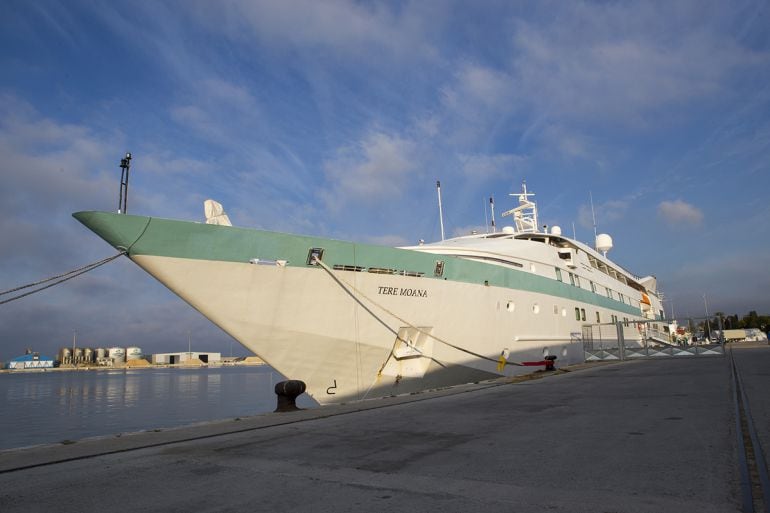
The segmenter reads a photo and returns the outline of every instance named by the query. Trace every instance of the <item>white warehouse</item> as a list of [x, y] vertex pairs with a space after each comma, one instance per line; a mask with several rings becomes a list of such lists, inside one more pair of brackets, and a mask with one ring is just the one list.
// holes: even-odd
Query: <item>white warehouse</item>
[[151, 360], [151, 364], [164, 365], [197, 365], [213, 363], [220, 363], [221, 359], [221, 353], [215, 352], [177, 352], [173, 353], [165, 353], [153, 354]]

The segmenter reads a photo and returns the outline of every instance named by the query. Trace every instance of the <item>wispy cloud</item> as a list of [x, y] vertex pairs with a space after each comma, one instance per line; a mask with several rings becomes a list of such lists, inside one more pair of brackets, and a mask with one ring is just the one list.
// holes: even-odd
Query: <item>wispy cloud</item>
[[669, 223], [683, 225], [697, 225], [701, 223], [703, 219], [703, 212], [693, 205], [679, 199], [671, 201], [663, 201], [658, 206], [658, 214]]
[[410, 174], [416, 171], [416, 145], [411, 141], [401, 137], [378, 132], [369, 133], [357, 146], [340, 149], [336, 156], [325, 163], [324, 167], [329, 185], [323, 192], [326, 204], [330, 208], [337, 208], [348, 203], [361, 203], [378, 204], [387, 203], [399, 198], [406, 192], [404, 184], [409, 182]]
[[200, 23], [204, 24], [212, 30], [220, 31], [235, 39], [256, 39], [261, 45], [292, 48], [315, 48], [363, 58], [374, 50], [378, 55], [390, 57], [409, 57], [418, 54], [431, 55], [431, 49], [419, 35], [430, 28], [425, 26], [426, 19], [413, 15], [414, 11], [408, 4], [396, 9], [392, 4], [362, 3], [344, 0], [334, 0], [321, 3], [310, 0], [300, 0], [289, 2], [266, 0], [257, 1], [231, 0], [215, 6], [207, 2], [198, 2], [194, 11]]

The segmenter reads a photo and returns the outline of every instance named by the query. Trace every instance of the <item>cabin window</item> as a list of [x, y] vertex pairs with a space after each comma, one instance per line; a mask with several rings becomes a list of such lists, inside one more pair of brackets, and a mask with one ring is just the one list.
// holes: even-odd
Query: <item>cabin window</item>
[[321, 261], [323, 257], [324, 249], [322, 248], [312, 248], [308, 251], [307, 264], [308, 265], [316, 266]]
[[560, 282], [562, 282], [563, 281], [562, 276], [561, 269], [557, 267], [556, 269], [555, 267], [556, 279]]
[[580, 311], [579, 307], [574, 307], [575, 315], [576, 320], [580, 321]]
[[596, 323], [600, 323], [601, 322], [600, 317], [600, 312], [598, 311], [594, 312], [596, 313]]
[[575, 278], [575, 286], [580, 287], [580, 280], [578, 275], [575, 275], [574, 280]]
[[574, 286], [575, 284], [575, 275], [574, 277], [573, 273], [569, 273], [569, 276], [571, 284], [572, 285]]
[[539, 314], [540, 310], [539, 304], [538, 303], [534, 303], [532, 307], [532, 312], [535, 314]]
[[596, 287], [593, 281], [589, 281], [591, 290], [594, 293], [596, 293]]
[[553, 311], [554, 315], [558, 315], [559, 311], [559, 309], [557, 305], [554, 305], [553, 307]]
[[581, 319], [582, 321], [586, 321], [586, 314], [585, 309], [581, 308]]
[[619, 301], [623, 303], [625, 303], [625, 299], [623, 294], [621, 293], [619, 293]]
[[434, 276], [438, 277], [442, 277], [443, 276], [444, 268], [444, 261], [436, 261], [435, 263], [434, 272]]
[[508, 301], [506, 307], [507, 311], [510, 312], [514, 312], [515, 310], [515, 303], [512, 301]]
[[608, 288], [606, 288], [607, 293], [607, 297], [611, 299], [614, 299], [612, 290]]

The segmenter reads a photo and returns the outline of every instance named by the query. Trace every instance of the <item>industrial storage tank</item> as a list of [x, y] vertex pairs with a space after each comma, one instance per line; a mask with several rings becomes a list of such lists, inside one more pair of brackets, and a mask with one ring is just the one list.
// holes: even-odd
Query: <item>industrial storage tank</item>
[[85, 363], [93, 363], [94, 359], [94, 352], [92, 348], [84, 348], [83, 353], [83, 358]]
[[60, 351], [60, 362], [65, 364], [69, 364], [72, 363], [72, 354], [71, 350], [67, 347], [63, 347]]
[[96, 356], [97, 360], [102, 360], [104, 359], [106, 355], [106, 351], [105, 348], [96, 348], [95, 353], [96, 351]]
[[84, 357], [83, 349], [81, 348], [74, 348], [73, 355], [73, 360], [75, 363], [79, 363], [83, 361], [83, 355]]
[[126, 354], [124, 348], [120, 347], [113, 347], [108, 349], [108, 354], [110, 359], [112, 359], [114, 363], [124, 363]]
[[131, 361], [132, 360], [138, 360], [142, 358], [142, 352], [140, 348], [138, 347], [128, 347], [126, 350], [126, 356], [127, 360]]

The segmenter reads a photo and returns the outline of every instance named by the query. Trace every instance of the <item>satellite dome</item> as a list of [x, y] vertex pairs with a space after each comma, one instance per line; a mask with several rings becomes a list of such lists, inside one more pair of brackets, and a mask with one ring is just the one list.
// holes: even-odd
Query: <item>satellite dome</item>
[[600, 234], [596, 236], [596, 249], [601, 252], [606, 254], [610, 250], [613, 248], [613, 242], [611, 236], [607, 234]]
[[551, 234], [556, 236], [560, 236], [562, 235], [562, 231], [560, 227], [558, 226], [554, 226], [552, 227], [551, 228]]
[[506, 234], [511, 234], [515, 233], [515, 231], [513, 227], [511, 226], [505, 226], [502, 228], [502, 232]]

